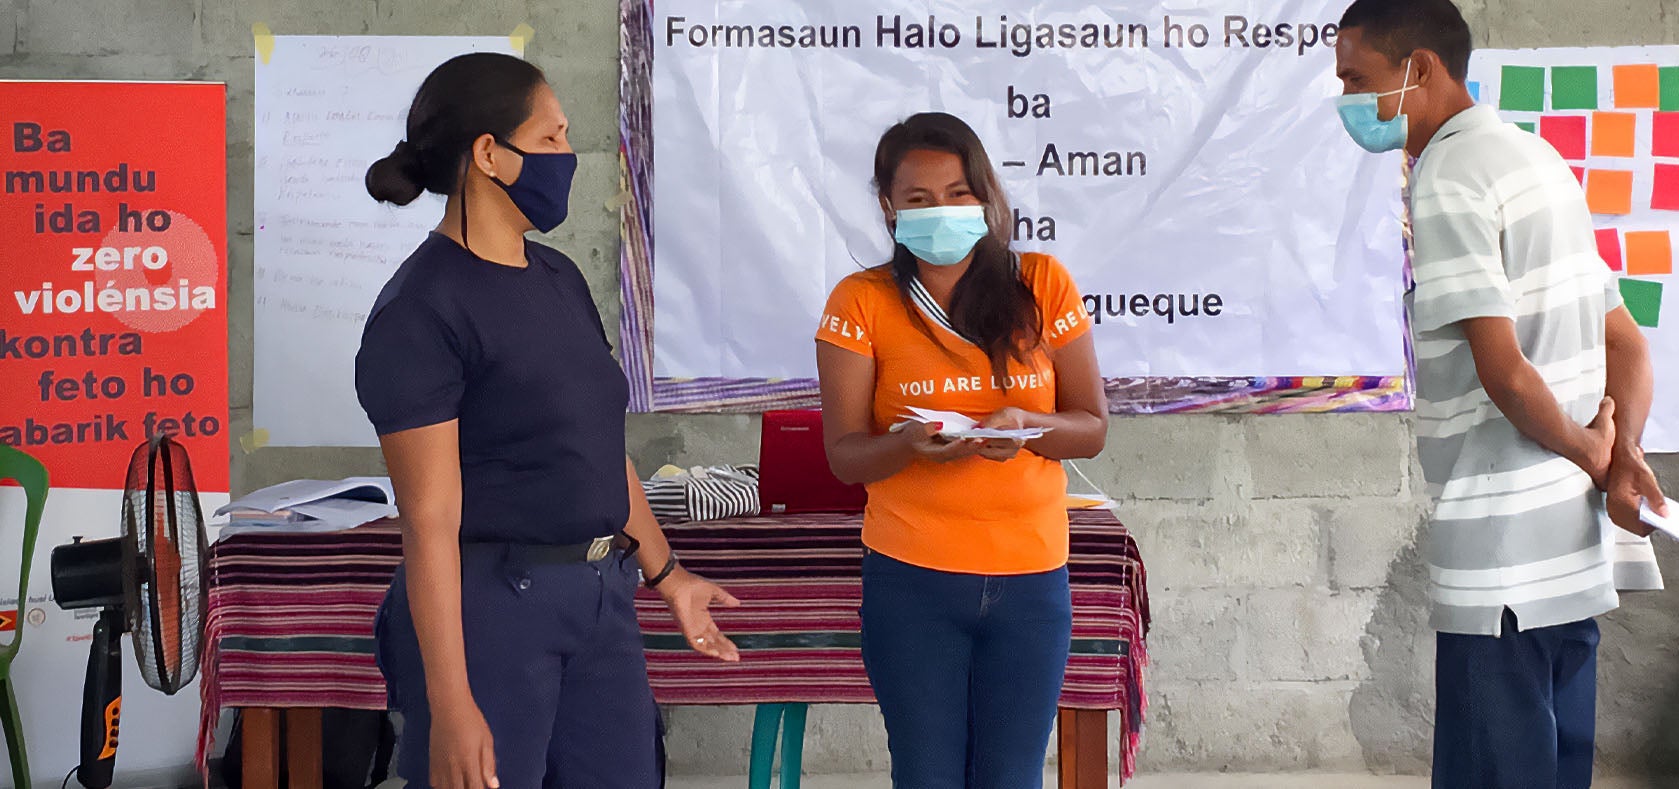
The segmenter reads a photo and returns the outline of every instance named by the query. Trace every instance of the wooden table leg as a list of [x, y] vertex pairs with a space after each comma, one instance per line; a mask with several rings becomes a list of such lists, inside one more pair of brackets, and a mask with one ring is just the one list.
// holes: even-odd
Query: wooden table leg
[[322, 710], [318, 708], [295, 708], [286, 711], [285, 740], [289, 789], [321, 789], [323, 782], [323, 765]]
[[1077, 749], [1080, 755], [1079, 789], [1106, 789], [1108, 774], [1108, 750], [1107, 746], [1108, 714], [1106, 710], [1078, 710], [1075, 714], [1078, 721], [1078, 738]]
[[1079, 710], [1062, 708], [1058, 716], [1058, 760], [1059, 786], [1063, 789], [1106, 789], [1108, 776], [1107, 763], [1107, 712], [1102, 710]]
[[242, 776], [244, 789], [279, 789], [281, 739], [280, 724], [280, 710], [273, 708], [245, 708], [241, 711], [242, 741]]
[[1062, 707], [1058, 712], [1057, 723], [1057, 745], [1058, 789], [1072, 789], [1076, 786], [1077, 762], [1075, 747], [1076, 739], [1076, 712]]

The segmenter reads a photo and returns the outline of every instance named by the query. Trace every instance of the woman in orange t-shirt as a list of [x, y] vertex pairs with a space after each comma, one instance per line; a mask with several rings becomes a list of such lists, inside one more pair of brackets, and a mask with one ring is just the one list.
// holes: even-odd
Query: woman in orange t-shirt
[[[839, 479], [867, 485], [862, 617], [863, 657], [888, 730], [895, 787], [1038, 787], [1070, 646], [1071, 608], [1066, 566], [1069, 541], [1062, 460], [1099, 454], [1106, 436], [1106, 401], [1082, 300], [1068, 272], [1051, 256], [1010, 251], [1012, 216], [988, 156], [973, 130], [953, 115], [923, 112], [889, 129], [877, 145], [874, 177], [886, 223], [897, 242], [891, 262], [847, 277], [831, 293], [816, 336], [828, 459]], [[946, 438], [938, 425], [898, 424], [911, 406], [962, 413], [989, 428], [1039, 428], [1049, 431], [1032, 440]]]

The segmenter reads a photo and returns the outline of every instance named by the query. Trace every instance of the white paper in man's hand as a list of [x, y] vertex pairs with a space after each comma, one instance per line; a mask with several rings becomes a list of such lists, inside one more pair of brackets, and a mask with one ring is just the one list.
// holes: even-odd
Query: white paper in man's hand
[[1665, 517], [1656, 513], [1647, 500], [1641, 501], [1640, 514], [1640, 520], [1672, 539], [1679, 540], [1679, 523], [1675, 523], [1675, 518], [1679, 518], [1679, 503], [1669, 497], [1666, 501], [1669, 516]]

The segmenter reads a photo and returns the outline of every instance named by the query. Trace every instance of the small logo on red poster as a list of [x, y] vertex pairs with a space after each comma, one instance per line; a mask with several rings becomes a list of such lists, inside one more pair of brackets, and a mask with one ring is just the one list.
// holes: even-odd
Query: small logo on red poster
[[8, 632], [16, 630], [18, 618], [16, 610], [4, 610], [0, 612], [0, 632]]

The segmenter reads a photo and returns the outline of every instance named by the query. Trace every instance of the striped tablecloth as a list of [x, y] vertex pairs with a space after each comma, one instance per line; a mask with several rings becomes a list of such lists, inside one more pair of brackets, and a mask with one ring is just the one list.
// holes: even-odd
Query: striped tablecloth
[[[661, 704], [718, 705], [775, 702], [874, 703], [859, 652], [860, 516], [802, 515], [669, 525], [665, 532], [686, 567], [724, 584], [745, 605], [716, 613], [718, 624], [743, 650], [740, 664], [722, 664], [690, 652], [657, 594], [643, 589], [637, 600], [654, 694]], [[341, 533], [269, 535], [246, 533], [217, 542], [212, 552], [203, 669], [199, 764], [205, 765], [220, 709], [232, 707], [385, 709], [385, 687], [373, 658], [372, 622], [401, 556], [399, 525], [389, 520]], [[1148, 611], [1145, 573], [1134, 542], [1108, 511], [1072, 512], [1073, 647], [1061, 704], [1070, 708], [1122, 710], [1126, 774], [1130, 772], [1144, 706], [1142, 686]]]
[[[827, 703], [875, 703], [860, 657], [861, 517], [825, 514], [755, 518], [667, 525], [664, 532], [686, 567], [721, 584], [742, 601], [742, 607], [713, 612], [721, 630], [742, 649], [739, 664], [720, 663], [691, 652], [658, 595], [644, 589], [637, 599], [638, 616], [645, 636], [650, 678], [657, 701], [666, 704], [716, 705], [788, 702]], [[1060, 704], [1065, 708], [1121, 710], [1125, 775], [1130, 776], [1145, 705], [1142, 683], [1149, 615], [1145, 574], [1137, 547], [1124, 528], [1106, 509], [1071, 512], [1072, 537], [1070, 570], [1074, 618], [1072, 651]]]
[[385, 683], [373, 657], [373, 621], [401, 558], [400, 525], [391, 520], [337, 533], [271, 535], [247, 533], [229, 537], [214, 545], [209, 565], [208, 608], [200, 690], [202, 705], [197, 759], [204, 769], [221, 709], [231, 707], [386, 709]]

